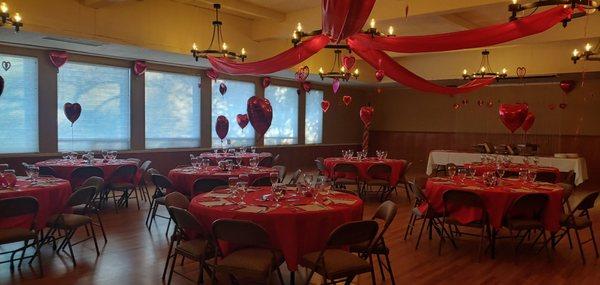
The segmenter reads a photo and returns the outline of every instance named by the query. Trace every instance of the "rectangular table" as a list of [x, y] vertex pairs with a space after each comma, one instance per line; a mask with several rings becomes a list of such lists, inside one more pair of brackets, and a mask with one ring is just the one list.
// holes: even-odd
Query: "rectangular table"
[[[575, 184], [579, 185], [588, 179], [587, 168], [585, 158], [581, 157], [577, 158], [560, 158], [539, 156], [539, 165], [558, 168], [562, 172], [574, 171], [575, 175]], [[443, 150], [434, 150], [429, 153], [427, 168], [426, 172], [429, 176], [433, 171], [435, 165], [444, 165], [449, 163], [453, 163], [457, 165], [462, 165], [466, 163], [478, 162], [481, 161], [481, 153], [473, 153], [449, 151]], [[516, 163], [522, 163], [524, 156], [516, 156], [510, 155], [511, 162]]]

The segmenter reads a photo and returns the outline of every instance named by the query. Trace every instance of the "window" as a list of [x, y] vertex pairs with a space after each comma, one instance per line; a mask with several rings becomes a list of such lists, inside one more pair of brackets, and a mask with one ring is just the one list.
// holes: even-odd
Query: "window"
[[323, 112], [321, 107], [321, 103], [323, 99], [323, 91], [317, 90], [312, 90], [306, 94], [306, 100], [305, 123], [305, 144], [315, 144], [322, 143], [322, 134], [323, 116]]
[[277, 86], [271, 86], [265, 90], [265, 96], [271, 103], [273, 111], [273, 118], [271, 126], [265, 135], [264, 144], [267, 145], [273, 145], [298, 144], [298, 117], [299, 97], [296, 88]]
[[[58, 151], [78, 151], [108, 149], [121, 150], [128, 149], [130, 145], [130, 70], [126, 68], [79, 63], [67, 63], [60, 68], [58, 75]], [[64, 116], [63, 105], [68, 102], [79, 103], [83, 109], [79, 118], [71, 127], [71, 122]]]
[[0, 121], [0, 153], [16, 153], [39, 152], [38, 133], [38, 78], [37, 59], [33, 58], [0, 54], [0, 61], [10, 63], [10, 67], [8, 70], [0, 69], [0, 75], [4, 80], [4, 90], [0, 98], [0, 113], [3, 117]]
[[146, 149], [161, 148], [192, 147], [200, 147], [200, 98], [199, 77], [172, 73], [158, 72], [149, 71], [145, 73], [145, 145]]
[[[245, 82], [229, 80], [215, 80], [212, 85], [212, 147], [221, 147], [221, 141], [217, 135], [215, 128], [216, 118], [220, 115], [227, 117], [229, 124], [229, 131], [226, 140], [230, 140], [232, 146], [249, 146], [254, 145], [254, 131], [250, 123], [242, 130], [237, 123], [236, 118], [237, 114], [247, 114], [247, 100], [251, 97], [255, 95], [255, 84], [250, 82]], [[227, 92], [223, 96], [219, 91], [219, 87], [221, 83], [225, 83], [227, 87]], [[227, 143], [224, 140], [223, 144]]]

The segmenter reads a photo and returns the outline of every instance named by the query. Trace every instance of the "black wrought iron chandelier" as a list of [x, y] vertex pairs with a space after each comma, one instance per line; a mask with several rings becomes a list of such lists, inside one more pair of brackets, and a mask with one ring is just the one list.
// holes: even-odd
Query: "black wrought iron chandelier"
[[[294, 46], [296, 46], [301, 43], [303, 38], [308, 37], [319, 35], [322, 33], [322, 30], [317, 30], [310, 32], [304, 32], [301, 23], [298, 23], [295, 30], [292, 33], [292, 37], [291, 41]], [[371, 19], [369, 23], [369, 28], [362, 31], [362, 33], [369, 34], [374, 37], [377, 36], [394, 36], [394, 30], [393, 26], [389, 26], [387, 34], [379, 31], [376, 27], [376, 23], [375, 19]], [[332, 44], [325, 46], [325, 48], [332, 49], [349, 49], [348, 45], [344, 44]]]
[[23, 26], [22, 19], [21, 15], [17, 12], [12, 18], [9, 13], [9, 9], [8, 5], [4, 2], [3, 2], [1, 3], [0, 4], [0, 17], [1, 19], [0, 26], [3, 26], [9, 24], [13, 26], [15, 30], [15, 32], [19, 32], [21, 27]]
[[531, 2], [519, 3], [519, 0], [512, 0], [512, 2], [508, 7], [508, 11], [511, 12], [510, 21], [516, 20], [520, 17], [516, 16], [518, 12], [522, 12], [528, 10], [533, 10], [532, 13], [533, 13], [539, 8], [547, 6], [566, 5], [571, 6], [574, 10], [571, 18], [563, 20], [563, 26], [566, 27], [569, 21], [574, 18], [578, 18], [595, 12], [600, 10], [600, 7], [597, 1], [587, 0], [540, 0]]
[[468, 69], [463, 69], [462, 75], [463, 79], [471, 80], [475, 78], [494, 77], [498, 79], [505, 78], [507, 77], [507, 69], [503, 68], [501, 72], [494, 72], [490, 65], [489, 56], [490, 53], [487, 49], [482, 52], [482, 59], [479, 67], [476, 72], [468, 73]]
[[[226, 57], [232, 59], [238, 59], [243, 62], [247, 56], [246, 55], [246, 50], [242, 47], [240, 54], [238, 54], [229, 50], [227, 45], [223, 38], [222, 32], [221, 28], [223, 23], [219, 19], [219, 12], [221, 5], [216, 2], [213, 6], [215, 10], [216, 19], [212, 22], [213, 28], [213, 32], [212, 36], [211, 41], [208, 48], [204, 50], [198, 50], [196, 43], [193, 43], [191, 52], [196, 61], [200, 58], [206, 58], [209, 56], [216, 56]], [[213, 44], [216, 44], [217, 48], [213, 48]]]
[[352, 77], [358, 80], [359, 74], [359, 69], [354, 67], [354, 71], [350, 70], [347, 70], [345, 66], [343, 66], [341, 58], [342, 49], [334, 49], [334, 61], [330, 71], [326, 73], [321, 66], [319, 69], [319, 75], [323, 81], [326, 78], [336, 79], [344, 81], [348, 81]]
[[581, 59], [585, 60], [594, 61], [600, 61], [600, 40], [599, 38], [598, 42], [595, 47], [588, 43], [584, 46], [584, 49], [582, 53], [578, 49], [574, 49], [572, 53], [571, 59], [575, 65]]

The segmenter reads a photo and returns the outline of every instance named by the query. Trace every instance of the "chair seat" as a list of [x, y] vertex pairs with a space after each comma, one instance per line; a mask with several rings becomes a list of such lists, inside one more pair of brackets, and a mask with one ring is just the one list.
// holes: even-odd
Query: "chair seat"
[[365, 181], [366, 184], [370, 186], [390, 186], [390, 182], [388, 180], [380, 179], [369, 179]]
[[590, 226], [591, 226], [592, 222], [586, 217], [574, 217], [574, 223], [570, 222], [568, 218], [569, 217], [566, 213], [561, 216], [561, 220], [560, 222], [561, 226], [573, 228], [578, 229], [586, 228]]
[[135, 188], [135, 185], [133, 183], [123, 182], [119, 182], [115, 183], [109, 183], [108, 186], [109, 189], [114, 190], [122, 191], [124, 190], [131, 189]]
[[533, 219], [511, 219], [507, 221], [507, 226], [515, 230], [520, 230], [537, 229], [544, 228], [544, 224], [541, 221]]
[[49, 218], [47, 224], [48, 227], [54, 227], [64, 229], [73, 229], [82, 226], [91, 222], [91, 218], [87, 216], [83, 215], [73, 214], [57, 214], [59, 215], [54, 215]]
[[243, 277], [255, 279], [264, 279], [272, 270], [283, 262], [283, 258], [281, 253], [275, 250], [275, 260], [276, 264], [273, 264], [273, 256], [271, 250], [262, 248], [245, 248], [233, 252], [224, 257], [223, 259], [218, 262], [217, 271], [225, 271], [232, 274], [237, 277]]
[[36, 232], [32, 230], [24, 228], [8, 228], [4, 229], [0, 229], [0, 244], [5, 244], [22, 241], [34, 239], [36, 238]]
[[313, 269], [318, 273], [330, 279], [335, 279], [341, 276], [345, 276], [356, 275], [367, 272], [370, 272], [370, 264], [356, 255], [346, 251], [337, 249], [328, 249], [324, 253], [323, 263], [317, 264], [317, 260], [319, 256], [320, 252], [314, 252], [307, 254], [302, 257], [301, 265], [305, 267]]
[[[369, 248], [370, 242], [366, 241], [365, 242], [357, 244], [350, 246], [350, 252], [358, 253], [362, 253], [367, 251]], [[374, 254], [384, 254], [384, 255], [389, 253], [389, 249], [381, 243], [379, 243], [371, 249], [371, 253]]]
[[350, 184], [357, 184], [357, 181], [355, 179], [343, 178], [338, 178], [335, 180], [335, 184], [349, 185]]
[[177, 246], [176, 250], [183, 254], [196, 259], [200, 259], [208, 255], [212, 255], [213, 250], [207, 251], [208, 240], [202, 239], [193, 239], [195, 240], [183, 241]]

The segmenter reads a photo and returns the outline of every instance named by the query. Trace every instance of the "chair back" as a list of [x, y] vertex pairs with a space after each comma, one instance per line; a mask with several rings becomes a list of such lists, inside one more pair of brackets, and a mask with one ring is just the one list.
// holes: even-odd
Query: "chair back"
[[72, 193], [68, 200], [66, 204], [66, 207], [72, 207], [82, 205], [86, 205], [86, 206], [90, 204], [96, 192], [96, 187], [92, 186], [86, 186], [88, 187], [83, 187], [78, 189]]
[[521, 196], [512, 203], [507, 212], [507, 218], [509, 219], [514, 218], [520, 214], [526, 212], [532, 214], [532, 218], [536, 220], [541, 220], [542, 214], [546, 207], [549, 199], [548, 195], [541, 193], [532, 193]]
[[164, 190], [169, 189], [173, 187], [173, 184], [169, 178], [163, 175], [159, 174], [151, 174], [151, 179], [154, 185], [161, 190]]
[[377, 163], [379, 164], [374, 164], [369, 167], [367, 171], [367, 174], [371, 177], [379, 179], [387, 180], [388, 181], [391, 179], [391, 175], [392, 169], [390, 165], [382, 163]]
[[216, 240], [224, 241], [244, 247], [246, 246], [267, 247], [271, 247], [271, 244], [269, 235], [263, 227], [253, 222], [244, 220], [220, 219], [213, 223], [212, 228], [212, 232]]
[[9, 198], [4, 199], [0, 199], [0, 219], [5, 218], [9, 218], [27, 215], [33, 215], [35, 221], [39, 207], [38, 201], [36, 198], [28, 196], [21, 197]]
[[574, 210], [577, 211], [587, 211], [592, 208], [593, 208], [598, 197], [600, 193], [599, 191], [595, 191], [586, 195], [577, 205]]
[[279, 162], [280, 158], [280, 154], [276, 154], [273, 159], [272, 164], [275, 165]]
[[70, 174], [70, 178], [69, 180], [71, 183], [72, 189], [76, 189], [77, 188], [86, 180], [91, 177], [105, 177], [104, 172], [101, 168], [94, 166], [81, 166], [83, 167], [78, 167]]
[[334, 166], [333, 171], [333, 175], [334, 179], [338, 178], [338, 174], [351, 174], [357, 177], [358, 177], [359, 171], [356, 165], [345, 163], [339, 163]]
[[204, 234], [204, 229], [200, 223], [190, 212], [185, 209], [171, 206], [168, 210], [171, 217], [174, 221], [176, 225], [176, 227], [180, 229], [182, 233], [188, 233], [201, 234], [205, 239], [206, 237]]
[[139, 167], [141, 162], [141, 160], [136, 158], [128, 158], [125, 160], [130, 161], [131, 161], [135, 163], [137, 167]]
[[199, 178], [194, 181], [193, 188], [192, 197], [193, 197], [200, 194], [205, 193], [211, 192], [215, 188], [219, 186], [227, 186], [228, 182], [224, 180], [216, 178]]
[[413, 166], [413, 162], [410, 162], [406, 160], [401, 160], [403, 163], [404, 168], [400, 171], [399, 175], [400, 177], [399, 181], [406, 183], [408, 182], [407, 175], [412, 167]]
[[186, 196], [181, 193], [177, 192], [173, 192], [168, 194], [165, 196], [165, 204], [167, 208], [171, 207], [175, 207], [183, 209], [188, 209], [190, 202], [190, 201]]
[[139, 169], [143, 171], [143, 172], [147, 172], [148, 168], [149, 169], [152, 162], [153, 161], [148, 160], [144, 161], [140, 166]]
[[274, 165], [273, 168], [278, 170], [278, 181], [279, 183], [283, 183], [284, 178], [285, 180], [286, 171], [286, 167], [282, 165]]
[[88, 187], [90, 186], [95, 187], [96, 191], [96, 194], [103, 192], [105, 186], [104, 179], [100, 177], [94, 176], [85, 180], [80, 187]]
[[377, 209], [375, 213], [372, 218], [372, 220], [379, 220], [383, 221], [383, 227], [378, 235], [378, 236], [382, 236], [393, 221], [397, 213], [398, 208], [396, 204], [389, 200], [382, 203]]
[[292, 185], [295, 186], [299, 178], [302, 173], [302, 171], [303, 170], [300, 169], [296, 170], [292, 176], [292, 177], [289, 182], [288, 185]]
[[422, 192], [422, 188], [415, 178], [411, 178], [408, 180], [409, 188], [409, 189], [416, 198], [416, 203], [420, 203], [428, 201], [427, 200], [427, 199], [423, 191]]
[[138, 169], [139, 168], [135, 165], [121, 165], [114, 171], [109, 179], [109, 182], [124, 182], [133, 183]]
[[268, 156], [266, 156], [259, 160], [258, 166], [263, 167], [272, 167], [274, 159], [272, 155]]
[[376, 235], [379, 227], [377, 222], [373, 220], [365, 220], [363, 221], [359, 221], [349, 222], [339, 226], [331, 233], [328, 239], [327, 244], [327, 248], [333, 248], [367, 242], [370, 244]]
[[265, 186], [272, 186], [271, 180], [270, 177], [261, 177], [257, 179], [256, 179], [252, 182], [250, 186], [258, 187]]
[[536, 174], [536, 178], [535, 180], [540, 182], [555, 183], [556, 183], [558, 177], [557, 177], [556, 173], [547, 171], [541, 171]]
[[147, 171], [148, 175], [159, 174], [160, 174], [160, 172], [154, 168], [149, 168]]
[[39, 169], [39, 175], [42, 176], [48, 176], [57, 177], [57, 174], [53, 167], [47, 166], [40, 166]]
[[576, 176], [574, 171], [572, 170], [570, 170], [563, 181], [563, 183], [571, 184], [569, 185], [575, 186], [575, 180]]

